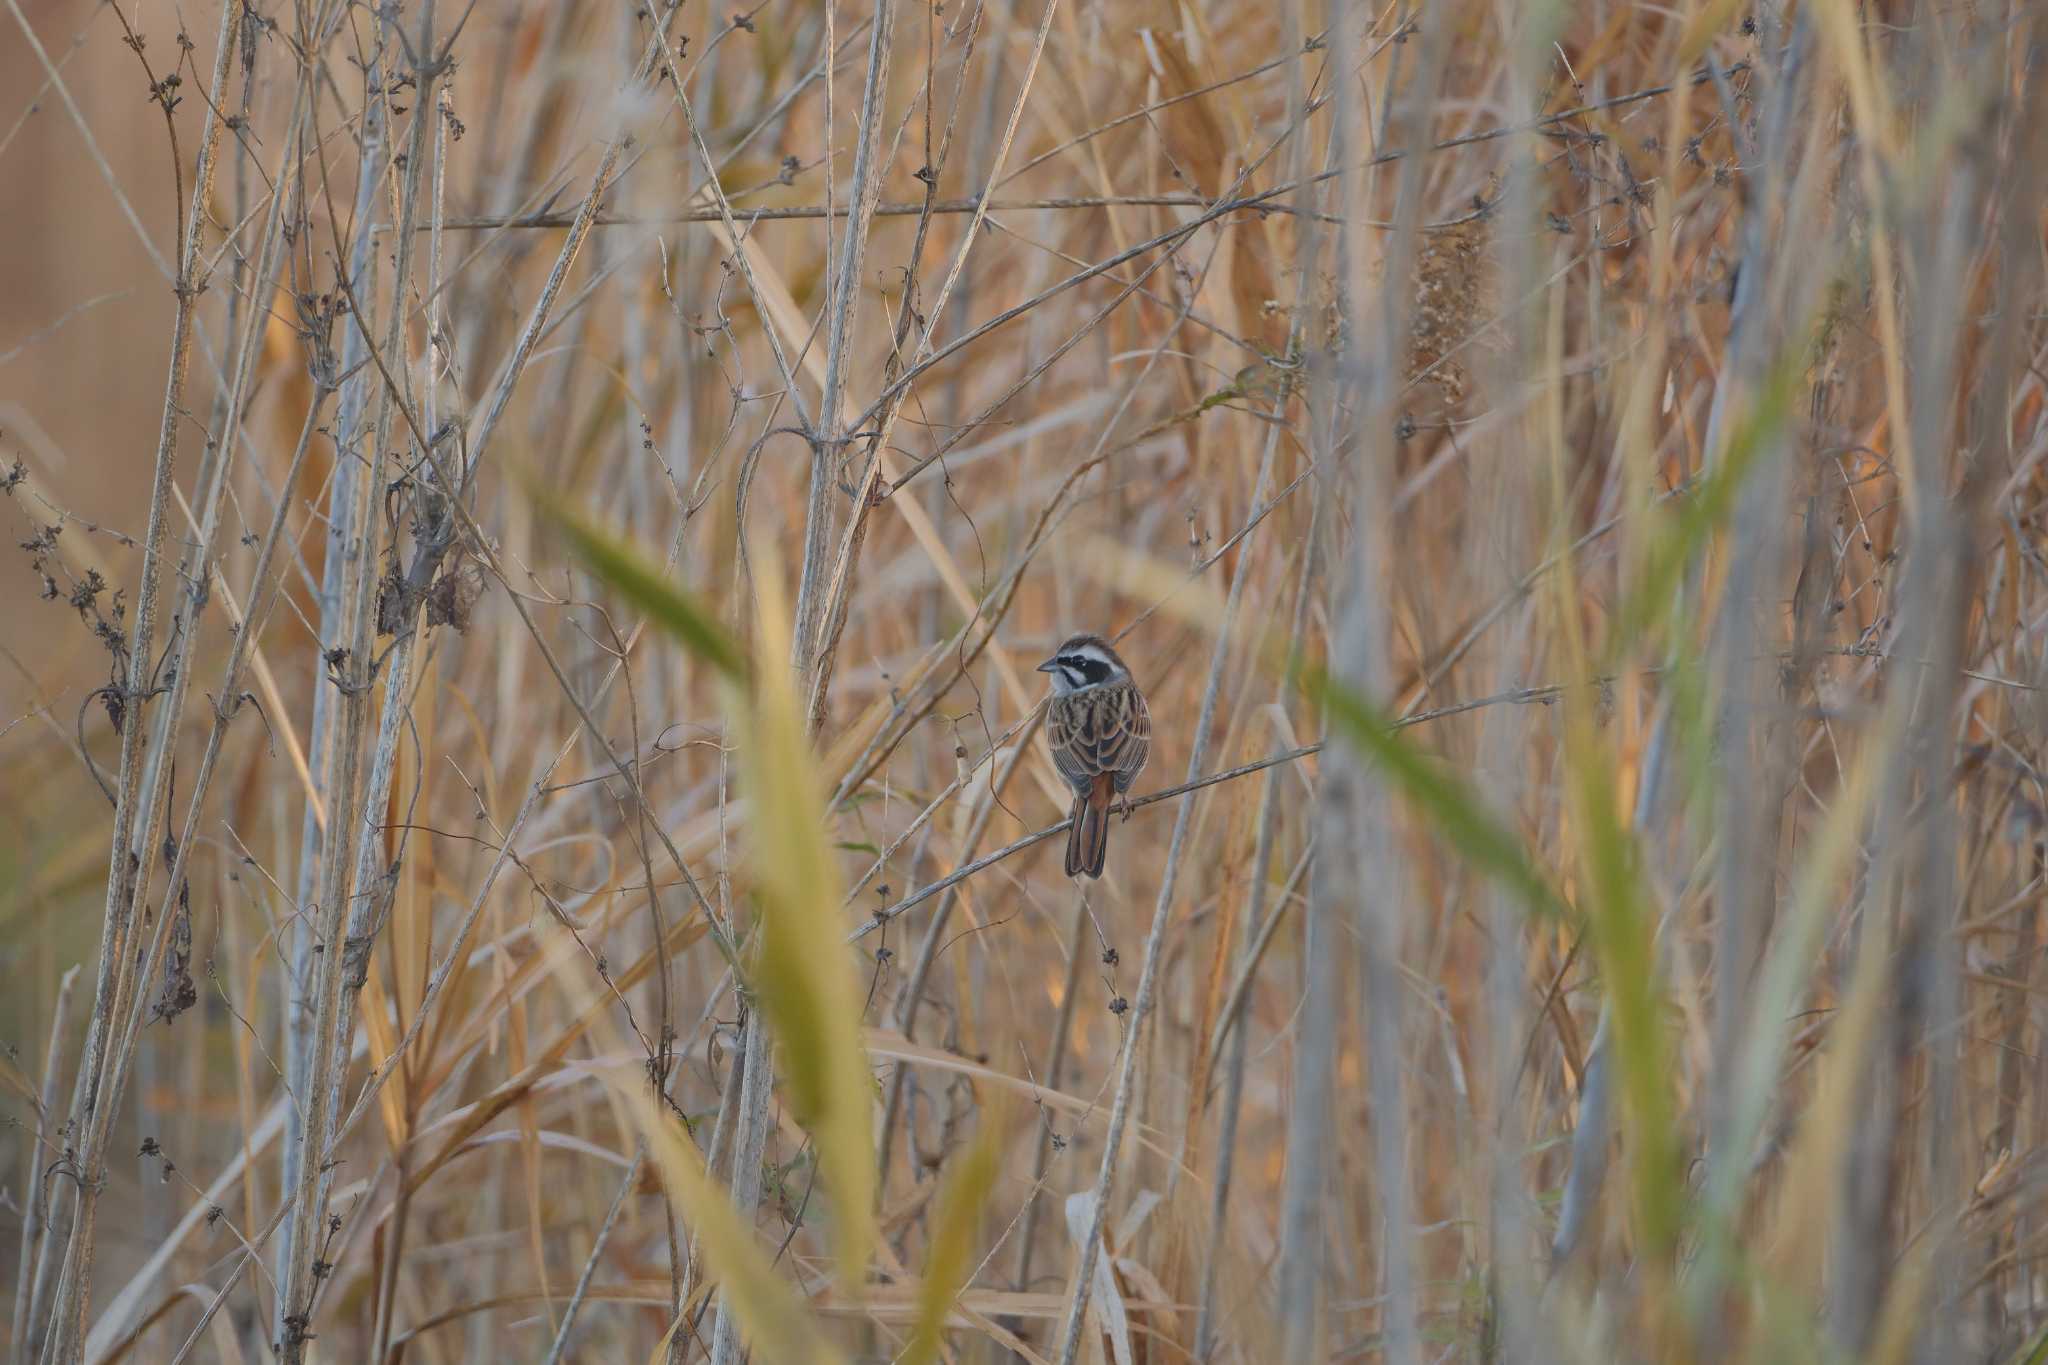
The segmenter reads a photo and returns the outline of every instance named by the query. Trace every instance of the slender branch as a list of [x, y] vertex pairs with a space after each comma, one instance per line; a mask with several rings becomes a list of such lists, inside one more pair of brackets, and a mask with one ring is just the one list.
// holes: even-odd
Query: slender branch
[[639, 1143], [586, 1259], [546, 1359], [545, 1365], [557, 1365], [563, 1358], [581, 1307], [586, 1299], [599, 1262], [627, 1197], [637, 1185], [646, 1154], [645, 1140]]
[[[1121, 207], [1181, 207], [1215, 211], [1215, 200], [1195, 194], [1170, 194], [1089, 196], [1048, 196], [1024, 199], [989, 199], [984, 210], [991, 213], [1042, 210], [1107, 209]], [[1434, 153], [1492, 141], [1522, 133], [1548, 131], [1589, 114], [1617, 109], [1670, 93], [1679, 86], [1666, 83], [1515, 124], [1439, 141], [1424, 150]], [[1319, 184], [1346, 172], [1332, 169], [1300, 182], [1289, 182], [1230, 202], [1222, 212], [1250, 209], [1337, 222], [1338, 216], [1277, 202], [1305, 185]], [[440, 226], [449, 231], [562, 228], [570, 225], [573, 216], [547, 212], [521, 215], [481, 215], [451, 218]], [[876, 204], [870, 214], [876, 218], [971, 214], [983, 207], [980, 197], [939, 200], [934, 202], [889, 201]], [[718, 223], [730, 208], [700, 207], [665, 213], [607, 213], [594, 219], [595, 226], [618, 226], [648, 223]], [[846, 217], [854, 207], [850, 205], [783, 205], [747, 211], [748, 221], [787, 221]], [[1403, 160], [1409, 153], [1397, 150], [1376, 155], [1352, 170]], [[1685, 83], [1689, 87], [1711, 79], [1704, 70]], [[1748, 70], [1746, 61], [1724, 69], [1731, 75]], [[1370, 222], [1362, 224], [1392, 230], [1392, 222]], [[1430, 226], [1448, 226], [1471, 218], [1466, 216]], [[1319, 100], [1310, 111], [1323, 107]], [[1035, 163], [1019, 168], [1018, 175]]]
[[[1023, 837], [961, 867], [946, 876], [873, 913], [867, 921], [849, 935], [849, 942], [861, 939], [904, 912], [993, 865], [1070, 829], [1071, 817]], [[1318, 742], [1175, 786], [1129, 802], [1132, 812], [1223, 782], [1234, 780], [1280, 763], [1292, 762], [1321, 752], [1325, 744]]]
[[[916, 1019], [929, 979], [930, 970], [940, 950], [957, 898], [949, 891], [928, 921], [905, 983], [899, 993], [895, 1013], [895, 1028], [906, 1040], [914, 1040]], [[960, 842], [961, 853], [971, 853], [981, 842], [996, 810], [1002, 807], [1002, 793], [1025, 760], [1046, 710], [1038, 707], [1027, 718], [1024, 730], [1000, 768], [990, 773], [989, 780], [972, 811], [969, 828]], [[896, 1127], [909, 1068], [900, 1065], [893, 1070], [885, 1104], [877, 1164], [881, 1181], [886, 1185]]]

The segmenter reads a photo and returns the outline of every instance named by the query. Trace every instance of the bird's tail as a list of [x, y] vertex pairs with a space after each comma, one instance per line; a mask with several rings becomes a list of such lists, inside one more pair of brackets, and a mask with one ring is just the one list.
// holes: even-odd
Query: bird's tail
[[1113, 787], [1113, 774], [1103, 773], [1095, 776], [1088, 789], [1077, 796], [1073, 808], [1065, 865], [1067, 876], [1085, 875], [1091, 878], [1100, 878], [1104, 867]]

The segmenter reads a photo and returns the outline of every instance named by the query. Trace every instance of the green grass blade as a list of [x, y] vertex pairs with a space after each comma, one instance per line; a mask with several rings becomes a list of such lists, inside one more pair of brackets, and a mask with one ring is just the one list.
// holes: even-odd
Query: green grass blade
[[1732, 511], [1740, 485], [1789, 416], [1804, 374], [1801, 351], [1775, 366], [1755, 404], [1730, 437], [1720, 460], [1661, 531], [1653, 534], [1640, 579], [1619, 605], [1607, 652], [1610, 662], [1655, 630], [1671, 607], [1684, 570]]
[[1564, 902], [1528, 854], [1521, 839], [1494, 819], [1477, 793], [1397, 733], [1391, 718], [1350, 688], [1318, 671], [1302, 675], [1305, 693], [1322, 705], [1335, 732], [1375, 762], [1392, 785], [1436, 825], [1453, 847], [1467, 859], [1516, 892], [1536, 914], [1551, 915], [1562, 912]]
[[790, 631], [778, 574], [771, 561], [762, 573], [753, 689], [729, 688], [730, 705], [741, 718], [739, 768], [748, 803], [747, 844], [761, 921], [748, 980], [780, 1046], [784, 1089], [798, 1117], [811, 1132], [832, 1204], [832, 1225], [844, 1292], [857, 1295], [876, 1234], [872, 1075], [862, 1040], [863, 994], [852, 949], [846, 945], [839, 911], [843, 898], [819, 765], [808, 741], [787, 659]]
[[1567, 761], [1589, 890], [1585, 900], [1588, 925], [1613, 1011], [1612, 1032], [1625, 1108], [1630, 1120], [1630, 1168], [1634, 1181], [1637, 1224], [1646, 1255], [1653, 1265], [1666, 1268], [1677, 1247], [1685, 1191], [1674, 1124], [1671, 1070], [1656, 949], [1654, 904], [1642, 880], [1637, 842], [1619, 815], [1614, 760], [1594, 729], [1590, 699], [1567, 700], [1574, 712], [1567, 725]]
[[729, 1194], [706, 1171], [702, 1156], [670, 1117], [655, 1108], [643, 1086], [616, 1085], [615, 1092], [647, 1139], [649, 1154], [664, 1184], [693, 1229], [746, 1338], [760, 1359], [816, 1361], [826, 1365], [843, 1359], [823, 1335], [815, 1315], [774, 1269], [770, 1259], [757, 1242], [753, 1228], [733, 1209]]
[[589, 571], [645, 612], [649, 619], [730, 680], [744, 680], [746, 671], [743, 652], [709, 612], [685, 591], [668, 582], [661, 570], [626, 542], [596, 525], [548, 494], [536, 489], [533, 494], [537, 508], [565, 537]]
[[929, 1365], [938, 1359], [945, 1327], [958, 1296], [968, 1283], [975, 1265], [975, 1233], [985, 1203], [998, 1173], [1000, 1158], [997, 1111], [988, 1112], [973, 1143], [956, 1163], [939, 1198], [924, 1274], [920, 1287], [918, 1320], [909, 1346], [901, 1358], [902, 1365]]

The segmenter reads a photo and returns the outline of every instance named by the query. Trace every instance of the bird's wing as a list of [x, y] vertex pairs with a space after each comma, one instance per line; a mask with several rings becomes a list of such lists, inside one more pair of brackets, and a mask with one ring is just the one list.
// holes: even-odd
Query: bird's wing
[[1085, 788], [1099, 768], [1094, 766], [1092, 752], [1083, 735], [1089, 728], [1087, 708], [1060, 698], [1051, 703], [1047, 718], [1047, 739], [1057, 768], [1064, 779], [1077, 790]]
[[1148, 708], [1140, 691], [1133, 685], [1124, 690], [1127, 700], [1119, 709], [1120, 723], [1116, 728], [1119, 737], [1116, 747], [1116, 760], [1113, 766], [1118, 792], [1126, 791], [1147, 763], [1151, 741], [1151, 725]]

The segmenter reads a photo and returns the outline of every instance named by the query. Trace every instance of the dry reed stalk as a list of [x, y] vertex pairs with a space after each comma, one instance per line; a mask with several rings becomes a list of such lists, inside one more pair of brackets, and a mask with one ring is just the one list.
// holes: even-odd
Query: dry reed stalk
[[[489, 563], [495, 558], [461, 504], [460, 491], [475, 474], [482, 454], [540, 334], [570, 264], [574, 260], [626, 137], [621, 133], [607, 148], [579, 217], [534, 308], [533, 314], [501, 372], [477, 429], [464, 447], [462, 463], [451, 470], [396, 390], [396, 380], [383, 356], [373, 346], [370, 355], [381, 384], [377, 431], [388, 431], [395, 411], [403, 415], [417, 445], [436, 474], [442, 489], [457, 491], [440, 495], [439, 529], [423, 537], [412, 573], [413, 591], [422, 595], [454, 538], [455, 527], [444, 524], [451, 518]], [[348, 952], [323, 954], [318, 1040], [330, 1040], [314, 1051], [315, 1076], [307, 1081], [315, 1102], [307, 1137], [316, 1150], [325, 1150], [340, 1103], [341, 1072], [349, 1030], [339, 1027], [344, 1013], [351, 1012], [362, 969], [382, 907], [374, 897], [347, 898], [339, 879], [369, 858], [376, 826], [366, 824], [359, 848], [338, 837], [329, 837], [333, 897], [347, 903]], [[302, 1352], [313, 1278], [311, 1230], [318, 1225], [325, 1203], [326, 1174], [300, 1163], [290, 1269], [280, 1311], [300, 1320], [281, 1327], [281, 1340]], [[397, 669], [387, 683], [386, 717], [372, 764], [373, 781], [388, 786], [406, 688], [403, 670]], [[427, 108], [416, 112], [401, 241], [411, 241], [410, 216], [417, 202], [418, 180], [424, 164], [425, 119], [434, 116], [430, 97]], [[369, 627], [370, 588], [377, 582], [360, 573], [355, 580], [354, 631], [360, 635]], [[390, 337], [382, 350], [396, 355], [404, 291], [402, 286], [395, 292]], [[643, 81], [666, 44], [657, 36], [643, 56], [633, 80]], [[434, 53], [431, 5], [423, 15], [418, 53]], [[444, 57], [422, 62], [420, 81], [430, 96], [433, 78]], [[540, 648], [572, 704], [581, 707], [543, 641]], [[350, 697], [359, 701], [358, 727], [366, 718], [368, 680], [365, 676]], [[343, 773], [353, 785], [353, 745], [343, 749]], [[665, 844], [687, 884], [690, 874], [671, 843]], [[610, 754], [628, 785], [638, 785], [614, 753]], [[395, 657], [409, 663], [408, 630]], [[351, 315], [362, 325], [357, 300], [350, 294]], [[351, 847], [354, 863], [343, 863], [341, 849]], [[307, 1303], [306, 1312], [293, 1313], [292, 1303]], [[342, 972], [346, 964], [351, 974], [345, 991]], [[367, 655], [367, 646], [350, 654], [359, 659]], [[367, 1103], [367, 1094], [357, 1102], [357, 1113]], [[401, 254], [400, 262], [410, 262], [410, 252]], [[585, 710], [586, 729], [595, 731]], [[421, 597], [412, 597], [415, 612]]]
[[[337, 457], [325, 510], [326, 534], [316, 599], [317, 629], [324, 634], [343, 610], [368, 471], [359, 456], [364, 418], [375, 381], [367, 366], [368, 325], [350, 310], [340, 357], [342, 383], [335, 439]], [[297, 915], [289, 926], [290, 964], [286, 1006], [291, 1020], [284, 1039], [286, 1089], [294, 1098], [287, 1112], [287, 1132], [281, 1152], [280, 1179], [285, 1188], [301, 1189], [308, 1135], [304, 1097], [310, 1093], [315, 1035], [311, 988], [320, 958], [313, 927]], [[340, 759], [336, 747], [337, 709], [344, 699], [340, 690], [319, 686], [314, 693], [306, 741], [311, 769], [306, 807], [302, 815], [293, 905], [299, 912], [315, 903], [321, 872], [321, 854], [336, 818], [333, 796]], [[351, 221], [366, 222], [374, 212], [388, 154], [388, 102], [366, 94], [361, 115], [360, 148]], [[383, 262], [370, 233], [361, 231], [347, 246], [350, 287], [375, 293]], [[272, 1275], [280, 1283], [290, 1279], [297, 1222], [292, 1222], [277, 1249]], [[365, 92], [378, 85], [389, 40], [388, 21], [380, 18], [377, 29], [379, 55], [365, 70]], [[333, 19], [325, 9], [302, 25], [298, 38], [302, 44], [319, 45]], [[283, 1341], [286, 1307], [279, 1303], [273, 1311], [272, 1341]]]
[[[1326, 766], [1317, 799], [1317, 858], [1304, 925], [1304, 1033], [1283, 1202], [1280, 1311], [1282, 1359], [1307, 1362], [1326, 1350], [1323, 1207], [1330, 1179], [1339, 1025], [1339, 930], [1348, 909], [1355, 920], [1360, 952], [1360, 1065], [1367, 1071], [1374, 1140], [1374, 1234], [1384, 1308], [1381, 1330], [1391, 1362], [1419, 1361], [1410, 1230], [1411, 1193], [1402, 1051], [1404, 996], [1395, 966], [1402, 954], [1405, 868], [1387, 829], [1390, 806], [1383, 783], [1356, 752], [1339, 750]], [[1410, 346], [1412, 299], [1390, 282], [1407, 279], [1422, 218], [1422, 159], [1403, 158], [1393, 191], [1395, 230], [1384, 251], [1375, 330], [1367, 333], [1364, 245], [1341, 226], [1333, 246], [1338, 298], [1371, 350], [1341, 357], [1328, 379], [1327, 408], [1350, 401], [1358, 424], [1360, 455], [1351, 480], [1332, 479], [1324, 494], [1351, 508], [1355, 523], [1349, 549], [1330, 548], [1330, 675], [1375, 702], [1390, 688], [1390, 613], [1382, 587], [1395, 566], [1384, 490], [1391, 478], [1396, 375]], [[1379, 145], [1423, 145], [1449, 44], [1446, 26], [1429, 25], [1413, 72], [1403, 72], [1405, 46], [1394, 49], [1382, 87]], [[1351, 161], [1347, 89], [1337, 95], [1332, 159], [1341, 166]], [[1337, 194], [1347, 216], [1362, 194], [1340, 177]], [[1345, 888], [1371, 888], [1369, 903], [1352, 905]], [[1319, 458], [1336, 446], [1333, 424]]]
[[[806, 712], [813, 735], [820, 728], [836, 642], [825, 637], [833, 609], [825, 579], [842, 421], [845, 351], [857, 312], [870, 221], [881, 192], [877, 161], [894, 27], [894, 0], [876, 0], [852, 181], [851, 202], [827, 332], [826, 376], [820, 398], [819, 426], [811, 437], [810, 481], [792, 631], [790, 663], [798, 697], [811, 700]], [[737, 1145], [731, 1194], [742, 1219], [751, 1223], [759, 1197], [760, 1163], [769, 1125], [768, 1107], [773, 1093], [766, 1017], [759, 1009], [748, 1011], [742, 1036], [744, 1078], [736, 1121]], [[713, 1327], [711, 1365], [727, 1365], [738, 1348], [738, 1326], [729, 1297], [722, 1295]], [[828, 178], [832, 165], [830, 103], [831, 78], [826, 74], [827, 102]], [[861, 524], [867, 500], [865, 488], [856, 499], [855, 524]], [[785, 380], [794, 395], [798, 383], [785, 364]], [[833, 47], [828, 11], [826, 48]], [[828, 285], [833, 263], [827, 250]], [[730, 215], [719, 194], [730, 232]]]
[[[385, 559], [381, 529], [373, 519], [370, 492], [385, 487], [386, 453], [394, 423], [394, 397], [371, 368], [361, 378], [378, 396], [365, 456], [344, 445], [360, 477], [348, 502], [353, 510], [337, 522], [346, 536], [329, 547], [347, 568], [322, 630], [340, 713], [334, 719], [324, 797], [330, 817], [322, 834], [319, 882], [306, 910], [312, 918], [309, 968], [298, 980], [312, 983], [313, 1001], [304, 1040], [305, 1068], [297, 1095], [305, 1120], [288, 1183], [294, 1207], [284, 1246], [277, 1314], [279, 1352], [288, 1363], [302, 1360], [314, 1316], [318, 1252], [323, 1237], [330, 1173], [307, 1155], [324, 1149], [339, 1105], [353, 1036], [353, 1001], [364, 979], [382, 901], [368, 888], [356, 889], [355, 874], [381, 833], [376, 823], [378, 781], [387, 789], [396, 752], [395, 713], [405, 705], [408, 683], [402, 642], [384, 679], [387, 715], [395, 716], [369, 759], [369, 785], [361, 796], [362, 753], [376, 681], [374, 648], [381, 577], [372, 570]], [[416, 91], [400, 193], [403, 240], [409, 247], [427, 161], [427, 127], [439, 119], [433, 92], [441, 73], [433, 0], [423, 0], [410, 75]], [[342, 280], [357, 334], [368, 350], [399, 356], [408, 314], [413, 250], [397, 253], [384, 340], [373, 340], [356, 281]], [[388, 51], [395, 47], [400, 29], [394, 16], [380, 20], [379, 43]], [[378, 306], [373, 275], [369, 306]]]
[[[198, 277], [204, 209], [211, 192], [221, 118], [214, 112], [225, 98], [236, 29], [231, 5], [222, 5], [208, 112], [203, 124], [190, 205], [186, 208], [177, 266], [178, 316], [174, 325], [164, 408], [156, 450], [136, 614], [126, 649], [125, 711], [104, 915], [92, 1020], [81, 1061], [72, 1121], [79, 1145], [77, 1192], [62, 1267], [51, 1304], [54, 1317], [41, 1356], [52, 1365], [70, 1365], [82, 1349], [90, 1298], [96, 1212], [109, 1132], [121, 1089], [106, 1082], [123, 1071], [127, 1058], [110, 1052], [121, 1002], [137, 988], [131, 942], [150, 879], [144, 874], [162, 811], [161, 799], [144, 791], [144, 702], [153, 692], [157, 621], [172, 477], [179, 441], [179, 419], [202, 280]], [[172, 727], [159, 721], [156, 747], [168, 743]], [[159, 757], [154, 765], [168, 779], [168, 762]]]

